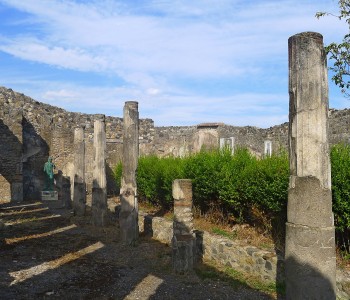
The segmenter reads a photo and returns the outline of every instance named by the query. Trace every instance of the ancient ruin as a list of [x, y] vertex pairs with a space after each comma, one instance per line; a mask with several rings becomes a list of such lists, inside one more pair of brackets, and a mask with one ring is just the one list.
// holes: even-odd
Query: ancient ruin
[[92, 196], [92, 221], [94, 225], [102, 226], [106, 225], [107, 211], [107, 193], [106, 178], [105, 157], [106, 147], [105, 124], [105, 117], [103, 114], [99, 120], [95, 120], [94, 125], [94, 168], [93, 173]]
[[128, 245], [133, 245], [137, 242], [139, 234], [138, 219], [137, 185], [136, 184], [136, 172], [138, 163], [139, 151], [139, 122], [138, 103], [133, 101], [125, 102], [124, 111], [124, 120], [123, 143], [123, 167], [120, 193], [121, 209], [119, 215], [119, 220], [121, 231], [121, 237], [124, 243]]
[[[322, 40], [319, 34], [307, 33], [294, 36], [290, 40], [290, 83], [291, 105], [290, 122], [264, 129], [249, 126], [241, 127], [218, 123], [205, 123], [194, 126], [172, 127], [155, 127], [152, 119], [139, 119], [137, 102], [125, 102], [124, 118], [68, 112], [62, 109], [42, 103], [6, 88], [0, 88], [0, 133], [2, 141], [0, 145], [0, 191], [4, 202], [15, 202], [43, 200], [41, 193], [45, 186], [45, 177], [43, 166], [49, 157], [53, 157], [56, 167], [54, 189], [58, 196], [60, 207], [72, 208], [76, 216], [87, 216], [91, 205], [91, 223], [95, 224], [94, 230], [105, 230], [97, 227], [106, 225], [106, 196], [120, 195], [113, 176], [114, 169], [118, 162], [123, 161], [123, 178], [120, 192], [122, 207], [119, 216], [121, 234], [124, 244], [133, 245], [138, 241], [139, 230], [138, 219], [136, 173], [138, 155], [183, 156], [197, 152], [204, 148], [211, 149], [228, 146], [233, 152], [235, 147], [244, 146], [257, 157], [268, 156], [288, 147], [288, 125], [290, 134], [291, 176], [289, 195], [286, 251], [287, 293], [290, 300], [304, 297], [334, 299], [335, 274], [334, 231], [331, 208], [329, 160], [328, 145], [343, 142], [348, 143], [350, 139], [349, 125], [350, 119], [350, 110], [328, 110], [327, 82]], [[205, 232], [200, 243], [194, 239], [191, 206], [190, 181], [178, 180], [173, 184], [175, 220], [167, 227], [153, 219], [147, 226], [151, 225], [153, 236], [168, 237], [167, 242], [172, 244], [173, 269], [177, 273], [187, 273], [193, 268], [199, 243], [204, 257], [218, 261], [239, 270], [256, 272], [264, 279], [273, 280], [281, 275], [278, 271], [278, 264], [282, 259], [252, 247], [241, 247], [223, 239], [211, 237]], [[0, 232], [13, 233], [4, 221], [0, 221]], [[329, 140], [326, 134], [329, 126]]]
[[188, 179], [176, 179], [172, 185], [172, 191], [174, 202], [174, 210], [173, 233], [172, 244], [173, 268], [176, 273], [183, 274], [192, 270], [194, 265], [196, 248], [196, 241], [193, 229], [193, 217], [192, 208], [193, 204], [192, 199], [192, 182]]
[[336, 270], [335, 249], [335, 233], [332, 209], [331, 182], [328, 136], [328, 90], [326, 60], [322, 35], [311, 32], [306, 32], [289, 37], [289, 82], [290, 106], [289, 120], [290, 179], [289, 186], [286, 237], [285, 261], [286, 269], [286, 287], [287, 299], [335, 299], [335, 275]]
[[82, 217], [85, 213], [86, 207], [86, 195], [85, 172], [85, 153], [84, 132], [84, 128], [80, 127], [75, 129], [74, 136], [74, 172], [73, 195], [73, 204], [74, 214]]
[[[56, 167], [56, 173], [61, 172], [65, 182], [69, 179], [73, 195], [74, 163], [74, 128], [84, 126], [85, 152], [85, 177], [87, 196], [87, 204], [91, 206], [94, 162], [94, 122], [100, 115], [92, 115], [69, 112], [59, 108], [36, 101], [22, 94], [0, 87], [0, 131], [3, 141], [0, 145], [0, 156], [2, 160], [0, 167], [0, 191], [6, 201], [36, 200], [41, 198], [41, 192], [44, 187], [44, 177], [43, 166], [49, 156], [53, 156]], [[265, 129], [250, 126], [242, 127], [228, 125], [220, 123], [210, 123], [200, 124], [196, 126], [171, 127], [156, 127], [151, 119], [139, 119], [139, 145], [140, 155], [146, 155], [153, 154], [159, 156], [173, 155], [178, 156], [193, 153], [202, 147], [209, 148], [216, 144], [219, 149], [220, 139], [229, 139], [234, 138], [234, 147], [247, 147], [253, 153], [258, 156], [264, 155], [265, 146], [264, 141], [271, 141], [272, 153], [278, 152], [280, 148], [288, 149], [288, 122]], [[113, 176], [113, 169], [122, 158], [123, 138], [123, 118], [105, 116], [106, 134], [106, 160], [107, 194], [112, 195], [119, 192], [115, 184]], [[348, 126], [350, 120], [350, 109], [336, 110], [330, 109], [329, 114], [329, 141], [331, 145], [341, 142], [349, 143], [350, 137]]]

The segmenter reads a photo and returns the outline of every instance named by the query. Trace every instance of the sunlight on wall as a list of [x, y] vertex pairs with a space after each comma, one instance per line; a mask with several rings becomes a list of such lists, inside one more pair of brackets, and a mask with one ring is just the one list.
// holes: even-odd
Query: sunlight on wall
[[49, 270], [55, 269], [62, 265], [78, 259], [83, 256], [91, 253], [95, 251], [104, 247], [104, 243], [98, 242], [94, 244], [87, 247], [76, 252], [69, 253], [65, 255], [60, 258], [47, 262], [45, 262], [39, 265], [32, 267], [28, 269], [12, 272], [8, 274], [15, 279], [9, 284], [11, 286], [24, 281], [33, 277], [41, 274]]
[[73, 225], [68, 226], [47, 232], [39, 234], [30, 235], [16, 238], [6, 238], [5, 240], [6, 244], [12, 244], [20, 242], [26, 240], [34, 239], [44, 237], [50, 236], [58, 233], [62, 233], [63, 232], [71, 229], [77, 227], [74, 223]]

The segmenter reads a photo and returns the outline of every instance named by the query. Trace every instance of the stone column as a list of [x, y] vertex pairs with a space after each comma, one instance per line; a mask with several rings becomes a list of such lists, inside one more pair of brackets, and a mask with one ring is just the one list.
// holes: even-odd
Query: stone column
[[78, 216], [82, 216], [85, 214], [86, 206], [86, 196], [85, 173], [85, 151], [84, 132], [84, 128], [80, 127], [75, 129], [74, 136], [74, 168], [73, 203], [74, 214]]
[[123, 152], [122, 163], [123, 167], [120, 193], [121, 207], [119, 218], [122, 241], [128, 245], [132, 245], [137, 242], [139, 233], [138, 222], [138, 208], [137, 195], [136, 174], [139, 152], [139, 123], [138, 102], [129, 101], [125, 103], [124, 109], [123, 130]]
[[192, 270], [194, 265], [195, 237], [193, 230], [192, 196], [192, 182], [188, 179], [177, 179], [173, 181], [172, 189], [174, 204], [174, 215], [173, 228], [172, 249], [173, 269], [176, 273], [183, 274]]
[[323, 44], [323, 37], [319, 33], [307, 32], [289, 37], [289, 93], [290, 97], [289, 114], [289, 138], [290, 174], [286, 231], [285, 265], [286, 269], [286, 287], [287, 299], [335, 299], [335, 273], [336, 269], [335, 250], [335, 234], [332, 210], [331, 181], [328, 139], [328, 90], [326, 60]]
[[103, 114], [99, 119], [94, 120], [94, 168], [93, 173], [92, 196], [92, 221], [94, 225], [98, 226], [102, 226], [106, 225], [107, 205], [106, 175], [105, 161], [106, 145], [105, 122], [105, 116]]

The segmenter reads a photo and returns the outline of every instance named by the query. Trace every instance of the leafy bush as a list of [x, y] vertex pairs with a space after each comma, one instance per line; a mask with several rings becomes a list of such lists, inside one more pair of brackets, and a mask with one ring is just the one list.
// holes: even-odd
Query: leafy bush
[[271, 214], [279, 212], [284, 210], [287, 204], [288, 192], [289, 169], [288, 164], [288, 158], [286, 153], [275, 155], [259, 160], [255, 160], [253, 164], [248, 165], [244, 170], [242, 176], [241, 181], [243, 193], [242, 197], [244, 198], [246, 202], [254, 204], [262, 210]]
[[221, 160], [222, 164], [216, 180], [218, 181], [218, 197], [225, 207], [227, 211], [230, 211], [234, 215], [240, 219], [242, 219], [244, 213], [250, 205], [244, 197], [244, 188], [243, 181], [245, 170], [256, 163], [257, 159], [249, 153], [248, 149], [237, 148], [233, 156], [227, 152], [221, 153], [222, 158]]
[[[266, 218], [271, 222], [278, 219], [279, 227], [284, 227], [285, 216], [288, 193], [289, 170], [288, 165], [288, 155], [284, 152], [259, 159], [250, 154], [247, 149], [236, 149], [234, 156], [228, 149], [217, 151], [205, 151], [183, 158], [168, 157], [163, 159], [155, 156], [141, 157], [139, 161], [137, 177], [138, 190], [140, 199], [145, 200], [168, 209], [172, 207], [172, 183], [174, 179], [187, 178], [192, 180], [194, 204], [204, 212], [214, 205], [239, 220], [246, 222], [251, 221], [255, 215], [260, 214], [260, 220], [265, 218], [264, 225], [268, 228]], [[350, 227], [350, 145], [337, 145], [332, 147], [331, 153], [333, 208], [335, 223], [338, 233], [347, 234]], [[119, 163], [114, 170], [117, 184], [120, 188], [120, 179], [122, 172], [122, 167]]]
[[332, 191], [333, 209], [335, 224], [338, 234], [338, 241], [341, 240], [340, 243], [343, 244], [343, 250], [349, 251], [349, 239], [350, 217], [350, 145], [340, 144], [332, 147], [331, 154], [331, 163], [332, 185]]
[[185, 158], [184, 163], [184, 176], [188, 179], [192, 180], [193, 195], [194, 205], [198, 206], [203, 210], [207, 209], [211, 202], [218, 200], [218, 182], [217, 178], [221, 170], [222, 165], [222, 161], [220, 155], [218, 151], [202, 151], [197, 154]]
[[[166, 208], [169, 208], [173, 206], [172, 189], [172, 184], [175, 179], [179, 179], [184, 177], [183, 166], [183, 160], [180, 158], [170, 157], [159, 160], [159, 175], [158, 198], [158, 204]], [[144, 159], [147, 160], [146, 156]]]
[[114, 176], [116, 184], [118, 194], [119, 193], [120, 193], [121, 184], [122, 170], [122, 164], [120, 163], [118, 163], [115, 168], [114, 171]]
[[[283, 210], [286, 204], [288, 183], [288, 159], [285, 153], [265, 158], [260, 160], [251, 155], [247, 149], [237, 148], [233, 156], [229, 149], [210, 151], [205, 151], [183, 158], [177, 158], [173, 157], [161, 158], [154, 156], [140, 157], [138, 166], [137, 181], [139, 198], [169, 209], [172, 205], [172, 181], [178, 178], [192, 179], [194, 204], [204, 212], [213, 206], [219, 207], [228, 213], [243, 221], [247, 218], [253, 207], [257, 207], [269, 215]], [[121, 166], [117, 165], [115, 174], [119, 184], [121, 175]]]
[[[161, 206], [165, 208], [170, 208], [172, 205], [172, 182], [178, 178], [183, 178], [183, 160], [180, 158], [171, 157], [165, 158], [159, 158], [155, 156], [148, 156], [139, 158], [136, 178], [137, 180], [138, 195], [140, 200], [146, 200], [157, 206]], [[117, 185], [120, 189], [120, 184], [122, 173], [122, 167], [120, 162], [116, 167], [114, 174]]]

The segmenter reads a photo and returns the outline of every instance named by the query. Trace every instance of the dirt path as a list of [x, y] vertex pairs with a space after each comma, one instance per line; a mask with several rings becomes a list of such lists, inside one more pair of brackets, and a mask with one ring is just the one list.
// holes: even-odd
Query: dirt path
[[69, 210], [49, 210], [41, 203], [33, 203], [25, 206], [0, 205], [0, 217], [6, 224], [5, 230], [1, 231], [2, 239], [6, 239], [0, 246], [0, 299], [157, 299], [221, 299], [272, 299], [270, 296], [237, 284], [236, 286], [216, 279], [200, 279], [195, 273], [188, 275], [177, 275], [172, 272], [170, 247], [149, 238], [141, 236], [139, 245], [135, 247], [126, 247], [119, 242], [119, 231], [117, 226], [113, 224], [102, 229], [92, 227], [89, 223], [89, 217], [79, 218], [73, 216]]

